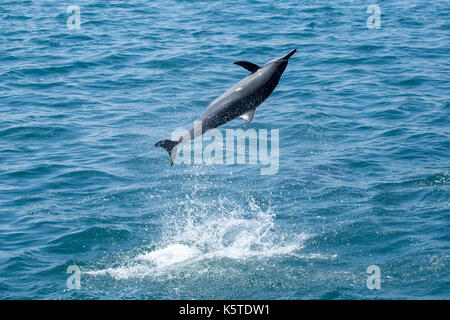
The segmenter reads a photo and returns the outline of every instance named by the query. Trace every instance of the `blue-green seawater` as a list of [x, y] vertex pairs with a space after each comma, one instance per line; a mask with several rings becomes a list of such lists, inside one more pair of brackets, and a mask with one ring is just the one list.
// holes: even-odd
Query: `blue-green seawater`
[[[231, 299], [450, 299], [450, 78], [450, 2], [442, 0], [350, 1], [158, 1], [136, 0], [19, 1], [1, 0], [0, 9], [0, 299]], [[261, 65], [297, 48], [275, 92], [258, 109], [252, 124], [238, 118], [220, 129], [280, 129], [279, 172], [273, 175], [260, 175], [261, 164], [212, 165], [208, 164], [170, 166], [167, 153], [153, 144], [169, 137], [175, 128], [188, 128], [212, 100], [249, 73], [232, 62], [244, 59]], [[81, 30], [67, 28], [68, 5], [79, 5], [81, 13]], [[368, 29], [368, 5], [377, 4], [381, 10], [381, 29]], [[80, 290], [67, 288], [67, 268], [72, 265], [80, 266]], [[379, 266], [381, 289], [367, 289], [367, 266]]]

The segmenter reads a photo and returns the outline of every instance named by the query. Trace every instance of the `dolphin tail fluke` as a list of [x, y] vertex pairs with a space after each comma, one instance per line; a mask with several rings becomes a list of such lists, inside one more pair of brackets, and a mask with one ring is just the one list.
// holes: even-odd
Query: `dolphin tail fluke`
[[164, 148], [169, 154], [171, 161], [171, 167], [173, 164], [177, 153], [177, 149], [176, 147], [179, 143], [179, 141], [165, 140], [160, 140], [162, 141], [158, 141], [155, 145], [156, 146]]

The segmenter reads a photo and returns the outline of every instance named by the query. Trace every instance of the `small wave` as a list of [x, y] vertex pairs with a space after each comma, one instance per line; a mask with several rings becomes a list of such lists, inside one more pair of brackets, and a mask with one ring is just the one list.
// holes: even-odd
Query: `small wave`
[[16, 126], [0, 131], [0, 138], [4, 139], [8, 138], [9, 139], [20, 139], [43, 138], [47, 139], [52, 138], [59, 138], [64, 135], [68, 135], [72, 132], [70, 130], [62, 127], [51, 126], [47, 127], [31, 126]]
[[396, 188], [400, 188], [404, 187], [409, 188], [442, 186], [450, 185], [450, 171], [444, 171], [430, 175], [407, 179], [403, 181], [397, 182], [387, 182], [378, 184], [373, 187], [380, 190]]

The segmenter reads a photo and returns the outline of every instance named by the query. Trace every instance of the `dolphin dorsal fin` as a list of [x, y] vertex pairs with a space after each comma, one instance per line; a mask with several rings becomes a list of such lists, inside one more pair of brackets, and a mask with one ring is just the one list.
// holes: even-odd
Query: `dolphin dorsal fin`
[[257, 71], [257, 70], [261, 67], [253, 63], [245, 61], [236, 61], [238, 62], [234, 62], [234, 64], [241, 66], [249, 71], [253, 73]]
[[252, 120], [254, 116], [255, 110], [256, 109], [253, 109], [249, 111], [240, 116], [242, 118], [247, 122], [245, 123], [250, 123]]

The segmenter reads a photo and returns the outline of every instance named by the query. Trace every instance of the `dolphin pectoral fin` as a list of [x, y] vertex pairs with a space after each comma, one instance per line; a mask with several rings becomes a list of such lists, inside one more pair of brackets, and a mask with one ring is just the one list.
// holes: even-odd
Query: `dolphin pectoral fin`
[[242, 118], [247, 122], [245, 123], [250, 123], [252, 120], [254, 116], [255, 110], [256, 109], [253, 109], [249, 111], [240, 116]]
[[234, 62], [234, 64], [241, 66], [247, 70], [253, 73], [257, 71], [257, 70], [261, 67], [257, 65], [250, 62], [244, 61], [236, 61], [238, 62]]

